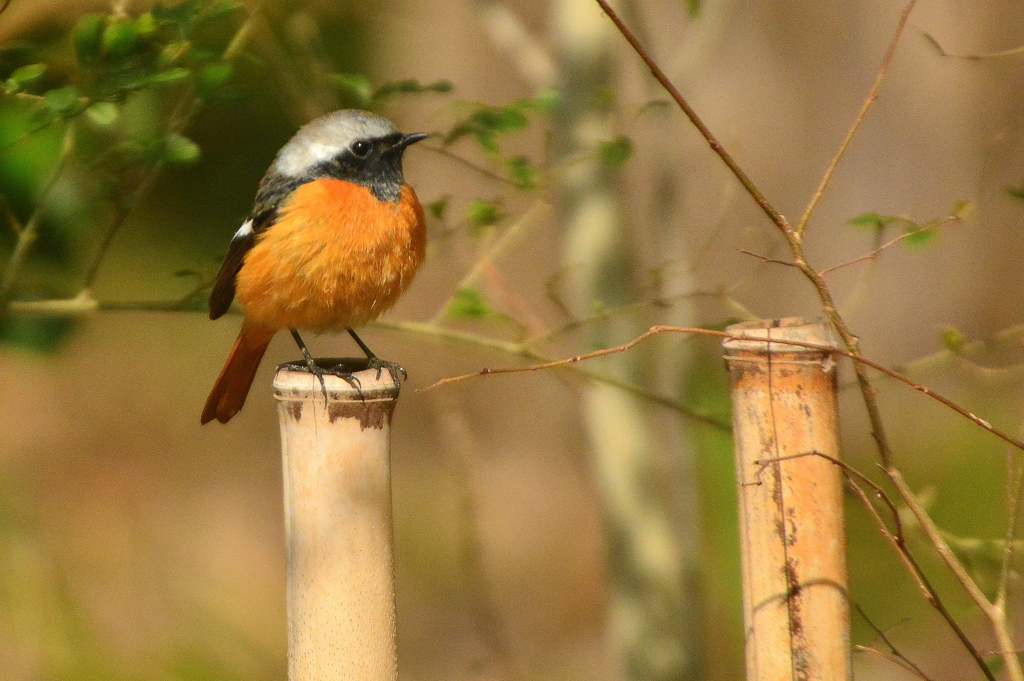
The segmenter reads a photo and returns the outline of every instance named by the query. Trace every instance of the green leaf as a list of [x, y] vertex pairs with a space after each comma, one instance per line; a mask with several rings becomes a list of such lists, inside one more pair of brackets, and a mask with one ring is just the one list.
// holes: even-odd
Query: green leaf
[[500, 135], [521, 131], [529, 126], [528, 113], [537, 109], [533, 100], [519, 100], [506, 106], [500, 107], [480, 105], [464, 120], [453, 127], [443, 142], [447, 145], [463, 137], [471, 136], [484, 151], [490, 154], [496, 154], [500, 151], [497, 140]]
[[168, 134], [165, 140], [164, 157], [167, 162], [178, 165], [186, 165], [191, 164], [197, 161], [201, 154], [200, 147], [194, 142], [181, 134], [172, 132]]
[[158, 28], [158, 24], [151, 12], [147, 12], [136, 18], [134, 28], [137, 35], [143, 39], [147, 39], [153, 36], [156, 32]]
[[425, 207], [427, 213], [437, 220], [443, 221], [452, 195], [445, 195], [429, 203]]
[[46, 104], [50, 111], [58, 116], [70, 116], [82, 111], [83, 104], [79, 100], [79, 93], [73, 86], [66, 86], [66, 87], [50, 90], [44, 93], [43, 97]]
[[1008, 187], [1006, 189], [1007, 193], [1012, 197], [1016, 199], [1024, 201], [1024, 186], [1018, 187], [1020, 188]]
[[116, 58], [122, 58], [128, 55], [135, 47], [138, 36], [133, 20], [125, 18], [118, 18], [108, 22], [102, 33], [102, 51], [109, 56]]
[[914, 225], [905, 228], [905, 232], [909, 235], [904, 240], [907, 246], [913, 248], [921, 247], [933, 241], [937, 236], [937, 230], [932, 226], [928, 225], [922, 226]]
[[446, 315], [454, 319], [482, 319], [495, 314], [479, 290], [469, 287], [463, 287], [456, 292], [446, 309]]
[[190, 50], [192, 45], [190, 41], [181, 40], [167, 43], [161, 52], [157, 60], [157, 64], [158, 68], [163, 69], [170, 67], [187, 54]]
[[5, 83], [4, 87], [9, 92], [13, 93], [21, 90], [27, 85], [37, 80], [43, 76], [47, 69], [46, 65], [41, 63], [24, 65], [14, 71]]
[[621, 136], [612, 140], [600, 142], [598, 149], [598, 156], [601, 163], [609, 167], [618, 167], [622, 165], [631, 157], [633, 149], [632, 142], [628, 137]]
[[382, 86], [372, 95], [373, 99], [381, 99], [400, 94], [414, 94], [431, 93], [446, 94], [452, 91], [453, 85], [450, 81], [442, 80], [425, 85], [414, 79], [406, 79], [386, 84]]
[[953, 211], [953, 217], [958, 220], [963, 220], [975, 211], [976, 206], [973, 202], [967, 201], [954, 202]]
[[80, 64], [86, 65], [95, 63], [100, 54], [104, 29], [106, 22], [106, 16], [102, 14], [87, 14], [78, 21], [73, 31], [73, 43], [75, 47], [76, 57]]
[[89, 107], [85, 112], [86, 116], [96, 125], [103, 128], [108, 127], [115, 122], [118, 117], [120, 112], [118, 106], [111, 102], [99, 102]]
[[549, 114], [553, 113], [561, 103], [562, 97], [560, 92], [554, 88], [546, 88], [536, 95], [532, 101], [534, 105], [540, 113]]
[[189, 69], [181, 67], [174, 67], [158, 73], [152, 76], [149, 80], [154, 83], [167, 83], [174, 82], [188, 78], [193, 72]]
[[471, 203], [467, 209], [467, 217], [473, 227], [478, 231], [486, 227], [495, 225], [499, 221], [502, 216], [498, 209], [498, 205], [494, 202], [477, 199]]
[[700, 0], [686, 0], [687, 11], [691, 18], [697, 18], [700, 14], [702, 5]]
[[197, 17], [199, 9], [199, 0], [190, 0], [174, 4], [168, 8], [161, 0], [154, 5], [151, 11], [154, 17], [158, 22], [173, 25], [184, 36], [190, 35]]
[[875, 229], [880, 231], [901, 222], [907, 222], [902, 218], [870, 212], [854, 217], [847, 224], [856, 228], [868, 228]]
[[204, 65], [197, 74], [197, 78], [196, 87], [198, 96], [203, 97], [208, 97], [212, 91], [221, 85], [229, 79], [233, 72], [233, 65], [225, 61], [219, 61]]
[[948, 327], [943, 331], [941, 340], [944, 347], [951, 352], [958, 353], [962, 350], [967, 341], [966, 336], [954, 327]]
[[368, 78], [360, 74], [339, 74], [333, 73], [328, 76], [329, 82], [342, 91], [347, 94], [360, 106], [366, 106], [373, 96], [373, 91], [372, 86]]
[[514, 104], [506, 107], [490, 107], [479, 110], [471, 117], [471, 121], [477, 125], [483, 130], [494, 133], [505, 133], [523, 130], [528, 126], [528, 120], [521, 105]]
[[10, 316], [0, 321], [0, 344], [12, 346], [45, 354], [53, 353], [59, 349], [61, 344], [75, 327], [75, 320], [65, 317], [24, 316]]
[[537, 173], [529, 158], [525, 156], [516, 156], [505, 161], [506, 168], [510, 179], [518, 186], [524, 189], [532, 189], [537, 187], [536, 177]]

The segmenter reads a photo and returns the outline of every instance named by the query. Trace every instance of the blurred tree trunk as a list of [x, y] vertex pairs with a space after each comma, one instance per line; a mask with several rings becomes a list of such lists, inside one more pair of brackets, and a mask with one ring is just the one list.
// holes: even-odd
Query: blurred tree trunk
[[[584, 387], [585, 417], [594, 476], [602, 497], [608, 533], [610, 588], [609, 637], [621, 676], [636, 681], [677, 681], [699, 678], [701, 668], [697, 632], [701, 616], [694, 597], [696, 580], [693, 476], [680, 474], [689, 467], [689, 452], [680, 446], [678, 422], [655, 412], [651, 405], [615, 387], [595, 383]], [[634, 206], [627, 206], [620, 171], [591, 156], [566, 170], [554, 195], [559, 222], [564, 228], [564, 280], [573, 283], [564, 293], [568, 309], [579, 319], [599, 310], [640, 300], [650, 264], [640, 264], [638, 244], [630, 239], [626, 215], [635, 216]], [[553, 29], [563, 101], [554, 133], [556, 158], [563, 159], [616, 136], [612, 123], [619, 78], [612, 59], [613, 27], [590, 0], [555, 0]], [[608, 359], [600, 369], [618, 378], [657, 390], [676, 390], [684, 359], [678, 344], [673, 343], [669, 354], [648, 347]], [[604, 348], [627, 341], [647, 328], [644, 315], [610, 318], [591, 327], [588, 345]], [[628, 172], [642, 172], [657, 186], [675, 181], [664, 154], [631, 161]], [[632, 229], [661, 241], [660, 230], [670, 226], [666, 208], [673, 192], [651, 191], [662, 199], [652, 212], [654, 229]], [[661, 321], [681, 321], [657, 312]], [[678, 259], [681, 252], [663, 256]], [[667, 243], [680, 243], [678, 236]]]

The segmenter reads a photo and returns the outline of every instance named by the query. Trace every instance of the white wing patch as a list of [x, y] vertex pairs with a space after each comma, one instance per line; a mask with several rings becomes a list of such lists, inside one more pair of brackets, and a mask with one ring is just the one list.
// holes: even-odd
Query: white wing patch
[[232, 239], [232, 241], [243, 239], [248, 237], [253, 234], [252, 220], [247, 220], [236, 232]]

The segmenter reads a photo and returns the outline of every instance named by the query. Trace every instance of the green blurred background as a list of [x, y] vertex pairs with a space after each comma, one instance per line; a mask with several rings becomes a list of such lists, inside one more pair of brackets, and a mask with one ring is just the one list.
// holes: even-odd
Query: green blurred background
[[[39, 233], [0, 299], [16, 306], [0, 320], [0, 677], [7, 679], [284, 679], [285, 671], [283, 535], [277, 426], [269, 385], [274, 366], [297, 355], [289, 337], [275, 339], [244, 411], [227, 426], [198, 426], [200, 408], [237, 331], [237, 314], [211, 323], [202, 312], [208, 285], [274, 154], [304, 121], [342, 106], [371, 106], [404, 130], [438, 133], [406, 155], [406, 176], [430, 210], [429, 260], [397, 308], [361, 334], [380, 356], [402, 363], [411, 374], [394, 422], [393, 460], [401, 674], [407, 679], [737, 679], [743, 672], [733, 464], [725, 378], [716, 342], [659, 337], [627, 354], [564, 370], [482, 378], [421, 392], [438, 378], [527, 363], [520, 350], [555, 359], [625, 342], [655, 323], [716, 326], [752, 316], [820, 316], [812, 291], [793, 271], [741, 253], [786, 258], [781, 240], [590, 0], [483, 0], [98, 2], [15, 0], [0, 17], [0, 276], [7, 277], [21, 230], [36, 219]], [[855, 259], [897, 234], [847, 224], [869, 211], [922, 224], [950, 215], [957, 201], [975, 205], [969, 218], [945, 224], [920, 246], [898, 244], [878, 259], [837, 270], [828, 280], [868, 354], [943, 393], [1008, 432], [1020, 431], [1024, 189], [1023, 54], [970, 59], [940, 56], [926, 32], [951, 53], [986, 54], [1024, 45], [1024, 7], [1012, 0], [921, 0], [887, 81], [808, 230], [807, 255], [819, 269]], [[618, 3], [625, 18], [731, 152], [783, 214], [797, 218], [866, 95], [904, 5], [894, 1], [642, 0]], [[883, 407], [901, 467], [986, 588], [993, 588], [1000, 552], [968, 539], [1000, 539], [1005, 527], [1006, 452], [993, 438], [918, 393], [879, 381]], [[934, 679], [980, 678], [851, 496], [848, 518], [852, 601]], [[869, 474], [877, 458], [846, 366], [841, 399], [845, 458]], [[995, 647], [981, 620], [912, 529], [915, 550], [980, 650]], [[17, 310], [17, 302], [76, 297], [87, 283], [102, 310], [46, 316]], [[856, 654], [857, 679], [911, 678], [876, 656]], [[344, 337], [324, 336], [311, 342], [315, 355], [357, 354]], [[873, 627], [854, 614], [854, 644], [876, 644]]]

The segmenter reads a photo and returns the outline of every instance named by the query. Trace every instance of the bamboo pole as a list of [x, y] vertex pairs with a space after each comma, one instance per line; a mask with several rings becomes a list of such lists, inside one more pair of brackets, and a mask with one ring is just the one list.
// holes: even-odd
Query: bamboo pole
[[274, 380], [282, 438], [287, 555], [288, 681], [397, 681], [389, 443], [391, 417], [399, 390], [387, 371], [366, 370], [355, 374], [361, 385], [361, 393], [337, 376], [325, 376], [327, 402], [318, 379], [307, 372], [292, 370], [286, 365], [279, 368]]
[[731, 378], [738, 487], [746, 651], [747, 681], [843, 680], [852, 678], [841, 470], [821, 456], [800, 456], [816, 452], [838, 458], [836, 367], [834, 356], [825, 351], [781, 344], [770, 341], [789, 340], [829, 344], [825, 327], [795, 319], [737, 324], [728, 330], [754, 340], [728, 340], [723, 343]]

